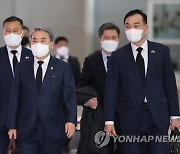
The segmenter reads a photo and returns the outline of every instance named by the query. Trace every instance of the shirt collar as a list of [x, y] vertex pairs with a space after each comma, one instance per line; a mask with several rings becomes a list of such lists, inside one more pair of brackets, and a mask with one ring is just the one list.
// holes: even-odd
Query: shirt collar
[[109, 55], [107, 55], [103, 50], [101, 51], [102, 55], [103, 61], [105, 61]]
[[[67, 55], [63, 58], [64, 59], [62, 60], [67, 62], [69, 58], [69, 55]], [[60, 59], [60, 57], [57, 53], [56, 56], [56, 58]]]
[[[47, 57], [42, 61], [45, 63], [42, 63], [48, 65], [50, 59], [50, 55], [49, 53], [48, 57]], [[34, 59], [34, 63], [37, 63], [39, 61], [35, 56]]]
[[[141, 47], [144, 49], [142, 50], [148, 51], [148, 44], [147, 40], [146, 40]], [[135, 52], [137, 50], [138, 46], [137, 46], [131, 42], [132, 51]]]
[[15, 49], [13, 49], [7, 46], [8, 53], [11, 53], [12, 50], [16, 50], [18, 55], [19, 53], [21, 55], [22, 50], [22, 46], [20, 45]]

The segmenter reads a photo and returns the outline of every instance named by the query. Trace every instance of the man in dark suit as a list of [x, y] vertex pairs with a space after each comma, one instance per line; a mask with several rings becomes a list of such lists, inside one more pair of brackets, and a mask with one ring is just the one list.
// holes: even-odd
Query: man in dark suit
[[[112, 23], [104, 23], [99, 29], [99, 40], [102, 49], [85, 58], [84, 64], [78, 85], [78, 87], [84, 87], [88, 86], [92, 87], [96, 90], [97, 90], [99, 96], [99, 100], [96, 99], [98, 98], [93, 98], [89, 100], [86, 102], [79, 102], [85, 107], [90, 109], [88, 110], [96, 110], [98, 105], [102, 110], [104, 106], [103, 96], [104, 98], [104, 89], [107, 71], [108, 71], [108, 62], [112, 52], [116, 50], [118, 46], [119, 40], [120, 31], [119, 27], [115, 25]], [[89, 147], [87, 147], [87, 151], [92, 154], [93, 153]], [[114, 145], [112, 145], [109, 151], [113, 154], [112, 146]], [[100, 118], [104, 125], [103, 117], [100, 117]], [[102, 130], [104, 126], [103, 124], [102, 128]]]
[[20, 45], [23, 35], [23, 31], [22, 26], [23, 28], [23, 22], [20, 18], [16, 17], [10, 17], [6, 19], [5, 19], [3, 23], [3, 34], [6, 45], [6, 46], [0, 48], [0, 154], [6, 154], [9, 141], [8, 135], [7, 124], [8, 109], [9, 109], [10, 96], [12, 85], [13, 80], [16, 67], [16, 65], [18, 62], [32, 57], [32, 55], [31, 51], [25, 48]]
[[19, 154], [49, 154], [51, 153], [56, 154], [60, 154], [62, 144], [66, 134], [68, 138], [72, 137], [75, 131], [76, 118], [77, 111], [77, 107], [75, 95], [75, 87], [74, 80], [69, 64], [50, 56], [49, 52], [53, 47], [53, 34], [50, 29], [44, 28], [35, 28], [31, 35], [31, 49], [34, 56], [35, 57], [28, 60], [18, 64], [12, 90], [10, 105], [8, 122], [9, 134], [10, 139], [13, 136], [18, 139], [18, 150]]
[[[109, 71], [107, 77], [105, 89], [105, 111], [104, 109], [106, 123], [105, 130], [112, 136], [116, 135], [113, 122], [115, 110], [118, 109], [118, 111], [121, 123], [122, 135], [133, 135], [143, 137], [147, 137], [151, 135], [154, 137], [159, 136], [165, 136], [167, 137], [169, 125], [173, 129], [179, 126], [179, 111], [177, 91], [173, 68], [170, 58], [170, 52], [168, 47], [164, 45], [146, 40], [146, 36], [145, 35], [148, 29], [147, 20], [147, 16], [140, 10], [132, 10], [125, 16], [124, 21], [127, 39], [132, 42], [116, 51], [112, 56], [109, 67]], [[163, 141], [157, 142], [154, 139], [146, 143], [150, 154], [168, 154], [168, 143]], [[125, 154], [143, 154], [143, 144], [137, 141], [135, 142], [127, 142], [123, 143], [123, 149]]]
[[56, 38], [55, 41], [55, 42], [56, 58], [60, 59], [66, 62], [70, 63], [73, 75], [74, 75], [75, 81], [76, 86], [77, 86], [77, 82], [78, 83], [81, 71], [80, 66], [78, 59], [78, 58], [69, 55], [69, 42], [67, 38], [63, 36], [60, 36]]

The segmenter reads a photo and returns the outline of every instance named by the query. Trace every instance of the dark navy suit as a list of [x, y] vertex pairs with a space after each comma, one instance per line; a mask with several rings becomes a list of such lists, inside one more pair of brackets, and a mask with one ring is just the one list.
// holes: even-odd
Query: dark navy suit
[[[8, 129], [17, 129], [18, 137], [19, 141], [22, 142], [27, 140], [27, 144], [23, 147], [19, 146], [20, 152], [21, 154], [36, 153], [38, 150], [32, 151], [25, 151], [28, 150], [29, 139], [32, 140], [36, 140], [33, 138], [38, 136], [42, 133], [37, 126], [44, 131], [46, 138], [43, 140], [53, 140], [51, 141], [63, 140], [65, 137], [65, 123], [70, 122], [76, 124], [76, 112], [77, 108], [75, 96], [75, 85], [73, 76], [71, 72], [71, 69], [69, 64], [62, 61], [51, 56], [46, 73], [43, 82], [42, 86], [39, 92], [38, 92], [35, 80], [34, 73], [34, 60], [33, 58], [18, 64], [12, 90], [12, 94], [10, 104], [8, 124]], [[45, 150], [47, 149], [47, 151], [40, 153], [47, 153], [48, 149], [52, 145], [42, 145]], [[52, 150], [56, 150], [56, 148], [49, 150], [52, 152]], [[22, 149], [25, 150], [23, 153]], [[32, 137], [33, 133], [35, 135]], [[53, 152], [55, 154], [57, 152]]]
[[[105, 90], [105, 105], [104, 109], [105, 117], [106, 121], [113, 121], [116, 108], [118, 108], [119, 115], [121, 124], [122, 133], [125, 135], [137, 134], [150, 135], [166, 135], [170, 122], [170, 116], [179, 116], [178, 98], [175, 78], [172, 64], [170, 58], [170, 52], [168, 47], [164, 45], [148, 41], [148, 68], [144, 84], [143, 82], [137, 68], [133, 55], [132, 51], [131, 44], [126, 45], [115, 52], [112, 56], [109, 68]], [[163, 153], [163, 149], [166, 149], [166, 147], [161, 146], [161, 148], [153, 145], [151, 149], [151, 153], [156, 154], [159, 149], [159, 153]], [[131, 148], [131, 144], [125, 144], [125, 153], [130, 153]], [[144, 100], [146, 96], [148, 103], [149, 110], [144, 110]], [[133, 154], [137, 153], [140, 154], [137, 146], [133, 147], [135, 152]]]
[[[7, 146], [9, 141], [7, 131], [7, 121], [9, 105], [10, 100], [10, 96], [13, 80], [13, 74], [9, 59], [7, 48], [6, 46], [0, 48], [0, 153], [2, 154], [6, 154], [7, 152]], [[23, 47], [22, 48], [21, 59], [20, 59], [21, 61], [32, 57], [32, 54], [30, 50]]]

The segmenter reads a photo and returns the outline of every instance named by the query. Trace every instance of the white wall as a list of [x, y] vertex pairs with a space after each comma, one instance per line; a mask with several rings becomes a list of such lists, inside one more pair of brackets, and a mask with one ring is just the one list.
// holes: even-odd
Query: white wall
[[[85, 28], [86, 23], [87, 21], [85, 17], [88, 13], [85, 9], [87, 3], [88, 5], [88, 0], [10, 0], [3, 0], [3, 5], [0, 5], [0, 8], [1, 12], [0, 17], [1, 23], [6, 18], [12, 15], [15, 15], [23, 19], [24, 23], [24, 25], [27, 25], [30, 29], [31, 31], [34, 27], [41, 26], [47, 27], [49, 28], [54, 32], [55, 36], [63, 35], [67, 37], [69, 39], [70, 45], [70, 51], [72, 55], [74, 55], [78, 56], [82, 63], [84, 59], [84, 57], [88, 54], [92, 47], [91, 43], [91, 39], [88, 38], [91, 37], [91, 36]], [[2, 37], [1, 36], [0, 42], [1, 40], [1, 46], [3, 43]], [[86, 42], [88, 41], [89, 43]]]

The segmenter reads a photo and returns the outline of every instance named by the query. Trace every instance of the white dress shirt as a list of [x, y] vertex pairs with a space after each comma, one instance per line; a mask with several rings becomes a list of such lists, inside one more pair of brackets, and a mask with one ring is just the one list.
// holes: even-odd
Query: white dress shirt
[[108, 68], [107, 70], [107, 57], [108, 57], [110, 56], [105, 53], [106, 52], [101, 51], [104, 64], [104, 66], [107, 73]]
[[[144, 49], [142, 50], [141, 54], [144, 60], [145, 72], [145, 77], [146, 77], [148, 65], [148, 44], [147, 40], [146, 40], [141, 47], [142, 48]], [[132, 43], [131, 44], [132, 50], [135, 61], [136, 61], [136, 59], [138, 52], [137, 50], [138, 46], [137, 46]], [[144, 102], [147, 102], [147, 98], [145, 96]]]
[[[143, 49], [141, 53], [142, 56], [144, 60], [145, 72], [145, 77], [147, 75], [148, 63], [148, 44], [147, 40], [146, 40], [141, 47], [143, 48]], [[132, 43], [131, 44], [132, 50], [135, 61], [136, 61], [136, 59], [138, 52], [137, 50], [138, 46], [137, 46]], [[106, 120], [105, 125], [111, 124], [114, 124], [114, 122], [112, 121], [107, 121]], [[171, 119], [176, 119], [180, 118], [179, 116], [171, 116]], [[144, 102], [148, 102], [146, 97], [145, 96]]]
[[[45, 74], [46, 73], [50, 58], [50, 55], [47, 56], [49, 57], [47, 57], [42, 61], [45, 62], [41, 65], [42, 67], [42, 81], [43, 81]], [[39, 66], [38, 61], [39, 61], [35, 56], [34, 59], [34, 75], [36, 79], [37, 70]]]
[[[70, 55], [66, 55], [63, 59], [64, 62], [68, 62], [69, 56]], [[56, 53], [56, 58], [61, 59], [61, 57], [57, 54]]]
[[12, 71], [12, 72], [14, 76], [13, 65], [13, 59], [14, 55], [10, 52], [13, 50], [16, 50], [17, 51], [16, 55], [18, 62], [20, 62], [22, 49], [22, 48], [21, 44], [19, 47], [15, 49], [11, 49], [11, 48], [7, 46], [7, 49], [9, 58], [10, 64]]

